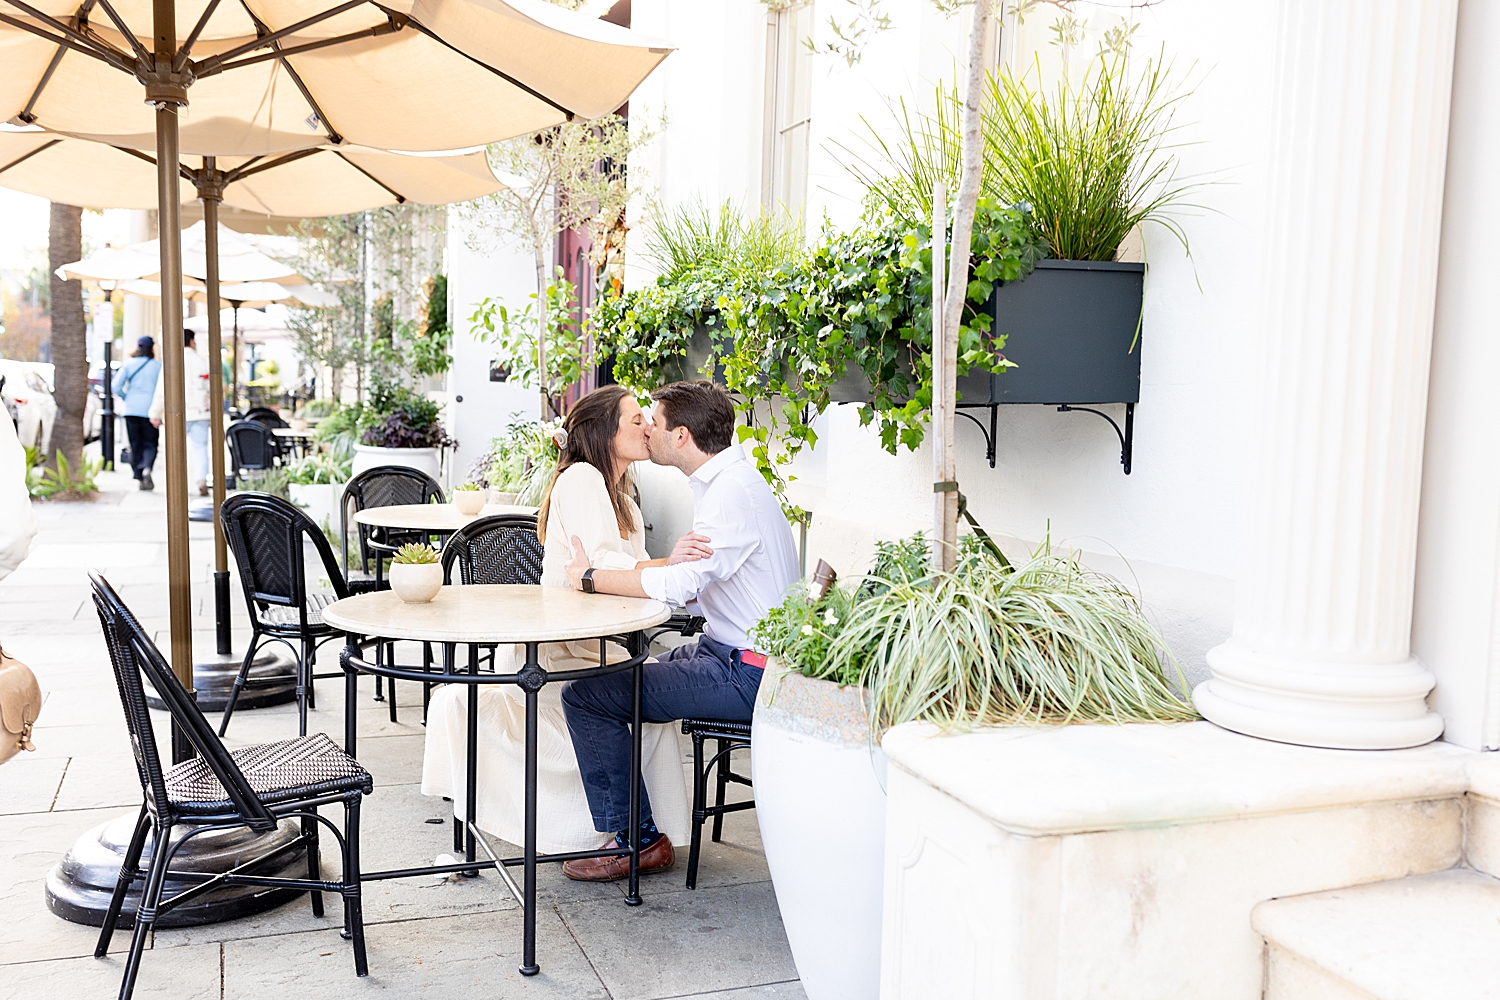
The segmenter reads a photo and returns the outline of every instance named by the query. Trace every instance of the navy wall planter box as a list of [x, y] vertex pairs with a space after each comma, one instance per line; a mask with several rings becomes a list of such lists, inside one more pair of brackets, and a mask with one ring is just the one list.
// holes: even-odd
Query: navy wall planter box
[[1008, 335], [1004, 355], [1018, 366], [991, 376], [988, 400], [965, 392], [962, 403], [1072, 404], [1131, 403], [1139, 402], [1142, 341], [1138, 340], [1145, 266], [1137, 263], [1043, 260], [1026, 279], [997, 287], [991, 304], [995, 318], [994, 331]]

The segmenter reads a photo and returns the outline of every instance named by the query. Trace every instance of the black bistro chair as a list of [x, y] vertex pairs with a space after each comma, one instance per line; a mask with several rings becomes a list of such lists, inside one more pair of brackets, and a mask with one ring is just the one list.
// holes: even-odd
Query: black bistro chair
[[285, 428], [290, 426], [276, 411], [264, 406], [256, 406], [251, 408], [244, 414], [244, 419], [261, 423], [269, 428]]
[[[158, 920], [171, 909], [225, 885], [249, 885], [310, 891], [314, 916], [323, 916], [323, 891], [338, 891], [343, 898], [344, 936], [352, 941], [357, 976], [367, 975], [359, 863], [359, 817], [362, 798], [374, 789], [371, 775], [322, 733], [228, 751], [140, 625], [106, 580], [91, 572], [92, 593], [109, 652], [135, 756], [144, 799], [96, 945], [95, 958], [105, 957], [130, 887], [143, 881], [119, 997], [131, 998], [145, 944]], [[286, 852], [285, 844], [261, 858], [240, 860], [231, 871], [216, 873], [170, 870], [173, 857], [192, 839], [207, 832], [245, 827], [256, 832], [270, 832], [290, 817], [300, 820], [300, 835], [292, 844], [306, 844], [308, 879], [292, 879], [255, 874], [265, 863]], [[199, 755], [170, 767], [163, 767], [144, 688], [143, 674]], [[319, 877], [319, 824], [326, 824], [336, 837], [342, 861], [342, 881], [332, 882]], [[319, 806], [343, 803], [345, 814], [344, 830], [318, 814]], [[145, 874], [138, 868], [147, 834], [152, 834], [152, 854]], [[163, 899], [167, 880], [192, 886]], [[171, 837], [175, 827], [190, 824], [192, 828], [174, 844]], [[166, 959], [172, 949], [156, 951]]]
[[[233, 495], [223, 503], [220, 514], [228, 545], [234, 554], [254, 633], [222, 716], [219, 734], [225, 733], [242, 688], [256, 683], [247, 676], [258, 646], [266, 640], [284, 643], [298, 659], [297, 692], [300, 735], [306, 735], [307, 709], [315, 704], [314, 679], [343, 676], [342, 671], [314, 674], [317, 647], [343, 634], [322, 620], [322, 608], [349, 595], [329, 543], [319, 527], [297, 506], [269, 493], [247, 492]], [[309, 591], [304, 558], [304, 541], [312, 540], [334, 592], [328, 594]]]
[[243, 420], [233, 423], [225, 429], [225, 436], [229, 447], [232, 467], [231, 473], [237, 480], [247, 471], [263, 471], [271, 468], [276, 464], [280, 452], [275, 439], [265, 424], [251, 420]]
[[[445, 501], [442, 489], [431, 477], [418, 470], [402, 466], [379, 466], [363, 471], [349, 480], [344, 491], [341, 543], [343, 547], [345, 566], [344, 579], [350, 590], [355, 593], [386, 589], [382, 563], [403, 544], [428, 541], [427, 532], [395, 531], [354, 523], [354, 514], [369, 508]], [[358, 527], [359, 576], [348, 565], [348, 531], [350, 524]], [[369, 577], [369, 561], [374, 555], [375, 574]]]
[[460, 584], [540, 584], [545, 549], [537, 534], [538, 522], [535, 515], [501, 514], [477, 518], [450, 536], [444, 546], [441, 557], [445, 584], [451, 584], [454, 566], [458, 567]]

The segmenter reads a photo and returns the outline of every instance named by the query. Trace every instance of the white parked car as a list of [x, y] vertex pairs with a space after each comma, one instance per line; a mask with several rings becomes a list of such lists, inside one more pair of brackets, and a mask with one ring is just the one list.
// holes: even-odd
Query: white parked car
[[45, 454], [49, 448], [57, 413], [57, 405], [43, 375], [32, 364], [0, 358], [0, 376], [5, 380], [0, 389], [0, 397], [15, 424], [21, 444]]

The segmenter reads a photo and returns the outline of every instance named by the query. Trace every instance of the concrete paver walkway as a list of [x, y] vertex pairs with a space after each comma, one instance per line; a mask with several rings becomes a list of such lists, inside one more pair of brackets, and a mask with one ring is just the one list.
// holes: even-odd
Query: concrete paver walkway
[[[436, 988], [453, 996], [761, 1000], [804, 998], [784, 937], [752, 810], [727, 816], [723, 844], [706, 843], [696, 892], [683, 887], [685, 858], [670, 872], [642, 879], [643, 906], [623, 906], [623, 886], [572, 883], [552, 864], [539, 868], [539, 977], [519, 976], [520, 911], [496, 875], [453, 881], [433, 879], [369, 882], [364, 897], [371, 976], [355, 978], [348, 944], [339, 938], [339, 901], [329, 896], [326, 917], [314, 918], [305, 897], [253, 918], [154, 934], [136, 991], [137, 998], [258, 998], [295, 988], [321, 1000], [377, 995], [403, 998]], [[101, 570], [161, 645], [167, 645], [165, 507], [163, 493], [137, 493], [128, 475], [105, 473], [101, 500], [90, 504], [37, 504], [42, 529], [22, 567], [0, 583], [0, 644], [35, 670], [47, 696], [35, 735], [36, 750], [0, 766], [0, 991], [9, 996], [111, 997], [117, 989], [129, 933], [117, 933], [108, 959], [91, 957], [98, 930], [62, 921], [46, 910], [42, 879], [80, 834], [139, 806], [141, 796], [115, 688], [84, 574]], [[400, 685], [400, 722], [393, 724], [366, 681], [360, 706], [360, 759], [375, 775], [376, 789], [364, 808], [362, 852], [366, 869], [418, 865], [452, 849], [449, 804], [420, 794], [423, 733], [418, 686]], [[201, 653], [213, 651], [211, 527], [192, 525], [194, 634]], [[226, 742], [234, 746], [295, 736], [295, 708], [289, 705], [237, 713]], [[342, 683], [326, 680], [308, 726], [342, 739]], [[249, 629], [237, 581], [234, 585], [235, 649], [241, 652]], [[329, 646], [319, 665], [333, 668], [336, 647]], [[163, 713], [156, 724], [163, 741], [168, 727]]]

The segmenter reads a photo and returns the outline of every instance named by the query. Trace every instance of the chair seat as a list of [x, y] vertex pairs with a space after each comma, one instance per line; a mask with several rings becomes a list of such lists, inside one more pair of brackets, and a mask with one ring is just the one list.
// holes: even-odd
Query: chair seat
[[[232, 751], [231, 756], [257, 795], [268, 804], [357, 789], [368, 795], [373, 789], [373, 778], [359, 763], [339, 749], [327, 734], [321, 732], [280, 742], [253, 745]], [[168, 796], [174, 807], [184, 814], [213, 814], [233, 811], [235, 807], [205, 759], [196, 757], [171, 767], [165, 775]]]
[[733, 738], [740, 738], [748, 741], [751, 737], [752, 726], [750, 722], [704, 719], [683, 719], [682, 724], [682, 734], [692, 735], [696, 732], [712, 737]]
[[[270, 605], [262, 613], [262, 621], [268, 624], [286, 626], [298, 626], [300, 622], [298, 610], [293, 607], [282, 605]], [[323, 625], [322, 610], [339, 599], [337, 595], [330, 593], [319, 593], [309, 595], [306, 603], [308, 625]]]

